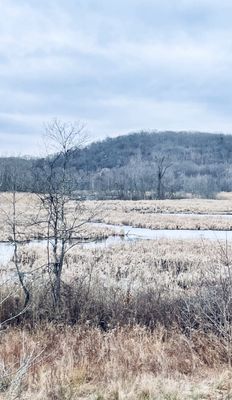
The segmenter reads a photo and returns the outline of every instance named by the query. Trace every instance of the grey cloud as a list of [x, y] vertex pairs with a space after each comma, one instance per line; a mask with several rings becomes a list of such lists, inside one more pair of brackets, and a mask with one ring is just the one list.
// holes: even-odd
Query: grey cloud
[[55, 116], [69, 120], [85, 120], [94, 139], [110, 135], [120, 134], [131, 130], [148, 129], [192, 129], [232, 132], [231, 104], [232, 30], [231, 24], [232, 3], [228, 1], [190, 0], [123, 0], [114, 1], [100, 0], [62, 0], [38, 1], [32, 0], [0, 1], [1, 10], [0, 21], [0, 93], [2, 100], [0, 119], [0, 138], [4, 138], [4, 149], [32, 152], [43, 129], [43, 122]]

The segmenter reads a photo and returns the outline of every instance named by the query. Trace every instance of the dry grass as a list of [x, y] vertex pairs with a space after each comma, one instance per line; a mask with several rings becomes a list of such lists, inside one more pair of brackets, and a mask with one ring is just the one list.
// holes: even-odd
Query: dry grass
[[[137, 326], [133, 327], [117, 328], [106, 333], [88, 326], [80, 326], [75, 328], [48, 325], [38, 328], [34, 331], [11, 329], [1, 334], [0, 350], [1, 358], [1, 368], [5, 374], [0, 381], [1, 393], [1, 399], [21, 398], [25, 400], [30, 399], [58, 400], [69, 399], [133, 399], [137, 400], [154, 399], [230, 399], [232, 394], [231, 387], [231, 373], [224, 363], [224, 349], [215, 337], [197, 333], [190, 340], [176, 331], [169, 332], [160, 327], [152, 333], [143, 328]], [[39, 355], [29, 366], [16, 389], [15, 382], [18, 378], [18, 371], [26, 356], [33, 352], [35, 357]]]
[[[131, 225], [135, 227], [139, 227], [155, 229], [193, 229], [232, 230], [232, 218], [221, 217], [220, 214], [232, 214], [232, 202], [229, 200], [223, 200], [185, 199], [186, 200], [127, 201], [105, 201], [100, 204], [103, 211], [99, 214], [99, 220], [106, 223], [113, 224]], [[87, 206], [90, 208], [97, 204], [97, 202], [87, 202]], [[188, 214], [183, 216], [181, 213]]]
[[[158, 240], [129, 243], [119, 246], [105, 248], [91, 249], [74, 248], [66, 256], [62, 279], [63, 283], [63, 301], [62, 320], [73, 323], [90, 321], [92, 325], [100, 326], [104, 329], [110, 329], [120, 324], [139, 324], [155, 328], [159, 324], [169, 327], [177, 323], [182, 330], [189, 331], [193, 327], [200, 325], [202, 330], [207, 324], [207, 329], [213, 332], [217, 332], [219, 328], [217, 319], [223, 315], [224, 306], [229, 316], [231, 306], [230, 300], [232, 280], [230, 274], [230, 267], [232, 263], [232, 245], [217, 243], [212, 247], [210, 241], [179, 241]], [[30, 309], [24, 317], [28, 321], [35, 321], [54, 318], [50, 295], [50, 279], [46, 269], [40, 269], [40, 265], [46, 265], [46, 254], [42, 248], [35, 247], [23, 251], [21, 261], [21, 270], [26, 276], [26, 282], [32, 294], [32, 301]], [[0, 300], [5, 298], [8, 293], [13, 293], [0, 309], [0, 319], [4, 320], [20, 310], [22, 302], [17, 280], [13, 280], [9, 274], [10, 269], [15, 268], [10, 262], [1, 273], [1, 279], [8, 277], [9, 281], [2, 287]], [[214, 319], [206, 318], [209, 310], [212, 314]], [[203, 305], [206, 316], [202, 311]]]
[[[127, 292], [129, 290], [132, 292], [143, 288], [145, 283], [147, 289], [158, 289], [164, 292], [170, 289], [173, 295], [178, 292], [186, 291], [200, 282], [204, 272], [208, 276], [214, 276], [217, 270], [232, 261], [232, 245], [225, 243], [215, 242], [213, 247], [210, 241], [204, 240], [176, 240], [161, 239], [155, 240], [132, 242], [125, 242], [124, 244], [103, 248], [83, 248], [79, 246], [75, 247], [66, 255], [63, 276], [63, 282], [69, 283], [78, 279], [79, 283], [83, 280], [88, 281], [91, 274], [90, 287], [106, 286]], [[20, 246], [19, 259], [22, 267], [22, 271], [30, 276], [33, 271], [37, 271], [41, 265], [46, 265], [47, 257], [44, 247], [38, 244]], [[1, 276], [15, 270], [14, 263], [11, 261], [1, 269]], [[34, 276], [41, 275], [40, 269]]]
[[216, 199], [221, 200], [230, 200], [231, 202], [232, 198], [232, 192], [220, 192], [216, 195]]
[[[232, 358], [232, 279], [231, 275], [232, 251], [231, 244], [206, 241], [161, 240], [127, 243], [115, 247], [92, 249], [74, 248], [66, 255], [62, 281], [62, 311], [60, 320], [50, 322], [54, 316], [49, 292], [50, 278], [46, 270], [39, 267], [46, 264], [46, 254], [41, 246], [21, 246], [20, 266], [32, 295], [30, 307], [24, 315], [14, 320], [12, 325], [3, 325], [0, 331], [0, 399], [71, 400], [81, 399], [104, 400], [161, 400], [232, 399], [232, 372], [230, 367]], [[110, 222], [147, 225], [166, 217], [157, 215], [157, 211], [167, 211], [230, 212], [230, 201], [176, 201], [151, 202], [103, 202], [101, 219]], [[0, 321], [4, 321], [22, 308], [22, 294], [12, 274], [14, 266], [10, 261], [1, 271], [0, 282], [9, 277], [9, 282], [0, 285]], [[23, 211], [26, 226], [28, 221], [33, 220], [38, 205], [34, 196], [22, 194], [19, 200], [19, 210]], [[3, 238], [10, 234], [4, 223], [4, 215], [12, 210], [2, 197], [4, 210], [0, 215], [0, 226]], [[107, 235], [112, 232], [88, 228], [82, 233], [88, 237]], [[25, 228], [25, 236], [31, 237], [44, 231], [36, 225], [35, 232]], [[86, 202], [89, 210], [97, 205], [93, 202]], [[197, 217], [204, 225], [206, 217]], [[189, 216], [188, 223], [194, 223]], [[220, 218], [215, 224], [219, 227]]]
[[[232, 218], [223, 218], [218, 214], [232, 214], [232, 203], [230, 199], [222, 200], [188, 199], [184, 200], [136, 201], [89, 201], [85, 202], [85, 209], [80, 212], [80, 222], [88, 219], [92, 213], [95, 219], [106, 223], [124, 225], [131, 225], [135, 227], [141, 227], [157, 229], [197, 229], [228, 230], [232, 230]], [[40, 203], [36, 195], [24, 193], [20, 193], [15, 196], [17, 201], [16, 208], [19, 226], [18, 230], [19, 232], [18, 238], [22, 240], [46, 236], [46, 224], [33, 222], [44, 220], [45, 215], [40, 207]], [[10, 225], [12, 217], [12, 195], [9, 193], [0, 193], [0, 240], [8, 240], [12, 234]], [[103, 229], [99, 227], [92, 227], [85, 225], [78, 231], [79, 238], [91, 238], [95, 236], [103, 237], [112, 234], [112, 230]], [[75, 202], [70, 202], [68, 209], [70, 219], [72, 219], [75, 207]], [[186, 213], [201, 214], [185, 216], [175, 215], [177, 213]], [[213, 214], [209, 216], [204, 216], [203, 214]]]
[[[40, 239], [47, 236], [47, 223], [46, 225], [47, 216], [44, 210], [42, 209], [40, 200], [36, 195], [28, 193], [16, 193], [16, 218], [17, 240], [22, 240]], [[13, 219], [12, 212], [12, 200], [13, 198], [11, 193], [0, 193], [0, 241], [9, 241], [12, 237], [12, 223]], [[114, 230], [107, 228], [103, 228], [95, 226], [90, 226], [89, 224], [85, 224], [77, 229], [77, 237], [82, 240], [87, 239], [108, 237], [110, 235], [114, 234]], [[88, 220], [93, 215], [98, 214], [101, 205], [96, 203], [88, 207], [80, 208], [79, 217], [76, 222], [81, 224], [81, 223]], [[67, 206], [67, 214], [70, 220], [71, 221], [76, 211], [76, 203], [71, 201]]]

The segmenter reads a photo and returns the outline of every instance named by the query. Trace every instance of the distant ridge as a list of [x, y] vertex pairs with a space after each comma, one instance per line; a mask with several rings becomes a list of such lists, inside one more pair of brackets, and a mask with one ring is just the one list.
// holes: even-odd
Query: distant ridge
[[[216, 134], [201, 132], [189, 132], [161, 131], [148, 132], [142, 131], [94, 142], [81, 149], [77, 149], [71, 154], [69, 163], [70, 173], [78, 191], [86, 192], [88, 196], [103, 198], [156, 198], [161, 195], [165, 198], [192, 195], [207, 197], [213, 197], [216, 193], [232, 191], [232, 135], [226, 134]], [[0, 158], [0, 190], [11, 190], [11, 177], [15, 167], [20, 175], [17, 190], [32, 190], [33, 176], [36, 170], [39, 175], [41, 166], [46, 163], [46, 159], [41, 159], [9, 157], [10, 158]], [[161, 182], [159, 182], [159, 171], [161, 160], [166, 170]]]

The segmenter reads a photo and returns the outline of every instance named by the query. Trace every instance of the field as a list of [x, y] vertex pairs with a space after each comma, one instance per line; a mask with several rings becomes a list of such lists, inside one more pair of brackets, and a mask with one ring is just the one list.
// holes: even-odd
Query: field
[[[84, 208], [80, 208], [80, 222], [89, 220], [103, 222], [107, 224], [130, 225], [137, 227], [141, 227], [155, 229], [189, 229], [232, 230], [232, 199], [221, 200], [187, 199], [185, 200], [119, 201], [86, 201]], [[46, 237], [46, 233], [47, 226], [44, 222], [44, 212], [41, 208], [40, 200], [36, 195], [21, 193], [16, 195], [16, 208], [18, 223], [18, 235], [19, 239], [23, 240]], [[6, 193], [0, 193], [0, 241], [9, 240], [12, 234], [12, 194]], [[113, 233], [112, 230], [84, 224], [78, 231], [80, 238], [104, 237]], [[74, 212], [76, 203], [73, 201], [68, 204], [68, 211], [70, 220]], [[224, 218], [230, 213], [231, 218]]]
[[[38, 243], [20, 245], [20, 265], [32, 294], [29, 307], [20, 315], [23, 304], [23, 293], [16, 279], [11, 279], [9, 272], [15, 271], [12, 259], [1, 268], [0, 299], [0, 399], [45, 399], [61, 400], [92, 399], [97, 400], [124, 399], [134, 400], [232, 399], [232, 277], [231, 273], [232, 253], [232, 243], [203, 240], [161, 240], [127, 242], [104, 248], [75, 246], [65, 256], [62, 278], [62, 302], [58, 320], [54, 313], [50, 292], [50, 275], [42, 266], [46, 265], [47, 253]], [[157, 227], [167, 223], [174, 230], [178, 219], [179, 228], [201, 224], [199, 229], [206, 229], [210, 217], [202, 216], [172, 216], [171, 213], [191, 213], [212, 214], [231, 213], [231, 199], [222, 200], [128, 201], [87, 202], [79, 219], [88, 220], [90, 215], [96, 221], [147, 227]], [[17, 199], [17, 211], [20, 229], [19, 240], [47, 236], [37, 197], [21, 193]], [[2, 240], [7, 240], [11, 234], [11, 194], [3, 194], [1, 199], [0, 222]], [[80, 229], [79, 238], [90, 239], [112, 235], [113, 230], [89, 224]], [[226, 229], [229, 218], [213, 217], [215, 229]], [[72, 215], [74, 205], [70, 202], [70, 219]]]
[[[115, 224], [131, 225], [137, 227], [156, 229], [189, 229], [232, 230], [232, 218], [223, 218], [224, 214], [232, 214], [232, 200], [210, 200], [188, 199], [186, 200], [141, 201], [111, 201], [101, 202], [101, 207], [100, 220], [106, 223]], [[88, 203], [90, 208], [96, 206], [96, 203]]]

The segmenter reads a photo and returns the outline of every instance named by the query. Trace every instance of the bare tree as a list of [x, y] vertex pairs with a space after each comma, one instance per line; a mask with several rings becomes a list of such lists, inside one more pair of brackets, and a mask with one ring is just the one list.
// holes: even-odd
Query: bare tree
[[24, 293], [25, 299], [24, 303], [24, 307], [26, 307], [29, 302], [30, 298], [30, 293], [29, 289], [25, 283], [24, 276], [24, 275], [20, 268], [20, 264], [18, 250], [18, 243], [17, 234], [18, 236], [17, 227], [18, 229], [17, 224], [16, 203], [16, 193], [17, 192], [13, 191], [12, 196], [12, 209], [13, 213], [12, 224], [12, 242], [14, 249], [13, 261], [16, 269], [19, 281]]
[[165, 175], [169, 168], [171, 167], [172, 163], [169, 161], [167, 156], [160, 154], [155, 157], [155, 161], [157, 166], [157, 197], [159, 200], [164, 198], [164, 183], [163, 183]]
[[44, 191], [39, 197], [47, 216], [47, 262], [51, 280], [54, 308], [59, 316], [61, 301], [61, 278], [66, 254], [70, 249], [78, 243], [78, 233], [83, 225], [91, 218], [83, 219], [82, 217], [84, 209], [83, 203], [75, 199], [75, 183], [70, 173], [70, 162], [77, 149], [85, 143], [86, 138], [84, 134], [84, 128], [78, 124], [72, 124], [55, 120], [46, 126], [46, 136], [56, 153], [51, 156], [47, 159], [42, 172], [42, 176]]
[[25, 274], [22, 270], [22, 266], [20, 260], [19, 247], [22, 242], [22, 231], [25, 231], [26, 226], [26, 222], [22, 213], [18, 210], [17, 206], [21, 196], [16, 193], [18, 183], [20, 182], [20, 176], [19, 172], [15, 166], [11, 166], [10, 172], [11, 180], [10, 185], [11, 192], [6, 196], [5, 200], [5, 204], [9, 204], [9, 209], [8, 211], [1, 207], [1, 212], [3, 213], [6, 225], [9, 230], [9, 235], [8, 239], [13, 247], [13, 255], [12, 260], [14, 264], [16, 271], [19, 283], [23, 291], [24, 295], [24, 309], [26, 309], [28, 304], [30, 300], [30, 290], [28, 286], [25, 281]]

